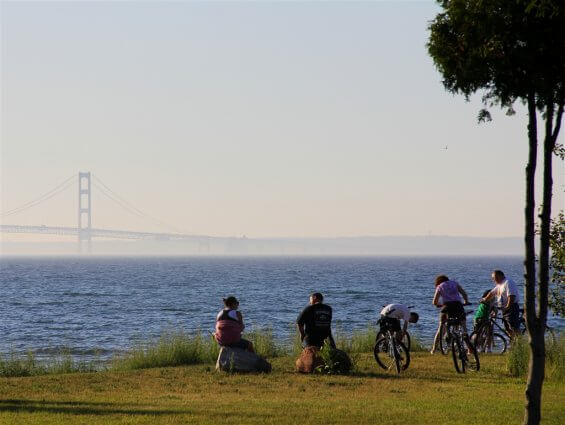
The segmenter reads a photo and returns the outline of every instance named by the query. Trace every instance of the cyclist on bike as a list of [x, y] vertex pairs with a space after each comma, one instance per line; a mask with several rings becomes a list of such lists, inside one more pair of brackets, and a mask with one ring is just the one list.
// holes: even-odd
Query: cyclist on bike
[[[409, 308], [402, 304], [389, 304], [382, 309], [380, 313], [381, 319], [382, 320], [386, 318], [394, 331], [397, 339], [401, 342], [408, 328], [408, 323], [417, 323], [419, 316], [416, 312], [411, 312]], [[401, 327], [400, 320], [404, 321], [402, 328]]]
[[[466, 318], [462, 300], [465, 304], [469, 304], [467, 294], [458, 282], [450, 280], [446, 275], [438, 275], [435, 280], [435, 292], [433, 300], [433, 304], [437, 307], [441, 307], [440, 319], [440, 325], [436, 333], [431, 354], [434, 354], [435, 350], [438, 346], [441, 335], [442, 328], [446, 328], [442, 325], [446, 322], [448, 318], [458, 318], [463, 328], [465, 337], [467, 337]], [[441, 297], [443, 304], [438, 303]]]
[[494, 298], [496, 298], [497, 307], [502, 309], [503, 315], [503, 320], [507, 331], [510, 336], [513, 337], [519, 334], [520, 320], [519, 295], [516, 285], [512, 280], [505, 277], [504, 273], [500, 270], [496, 270], [492, 272], [492, 278], [496, 285], [494, 289], [490, 291], [488, 295], [483, 297], [481, 300], [486, 302]]
[[475, 313], [473, 321], [473, 333], [477, 333], [482, 326], [489, 326], [485, 342], [486, 352], [491, 352], [492, 338], [492, 330], [489, 325], [489, 323], [492, 307], [492, 301], [481, 301], [492, 291], [489, 289], [483, 292], [483, 294], [479, 305]]
[[486, 322], [488, 321], [490, 316], [492, 305], [491, 301], [485, 299], [491, 291], [491, 289], [484, 291], [478, 307], [475, 313], [473, 321], [474, 323], [474, 330], [476, 330]]

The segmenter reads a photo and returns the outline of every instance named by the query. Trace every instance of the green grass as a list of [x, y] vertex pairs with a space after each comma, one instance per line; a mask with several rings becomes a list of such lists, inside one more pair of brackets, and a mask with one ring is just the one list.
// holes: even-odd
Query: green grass
[[[565, 380], [565, 335], [559, 335], [555, 342], [551, 341], [546, 344], [546, 361], [545, 368], [546, 376], [555, 378], [561, 380]], [[527, 336], [521, 336], [512, 343], [507, 356], [506, 367], [508, 371], [512, 376], [521, 377], [526, 376], [528, 370], [529, 356], [529, 345]]]
[[[410, 368], [399, 376], [380, 370], [370, 354], [360, 354], [356, 373], [349, 375], [303, 375], [294, 373], [294, 356], [285, 356], [272, 359], [274, 373], [254, 375], [218, 373], [208, 364], [163, 368], [38, 376], [0, 378], [0, 424], [110, 424], [216, 424], [221, 423], [254, 424], [422, 424], [499, 424], [502, 418], [505, 423], [521, 423], [523, 415], [525, 378], [513, 377], [507, 372], [505, 356], [481, 355], [482, 367], [481, 372], [462, 375], [455, 373], [450, 356], [413, 353]], [[565, 419], [565, 387], [562, 381], [549, 377], [544, 384], [542, 413], [544, 424], [563, 424]], [[495, 394], [496, 406], [491, 405]]]
[[23, 376], [29, 376], [83, 372], [92, 372], [98, 369], [98, 362], [93, 361], [89, 362], [77, 361], [67, 352], [63, 351], [47, 360], [39, 362], [31, 352], [24, 356], [17, 356], [13, 354], [6, 356], [0, 356], [0, 376], [8, 377]]

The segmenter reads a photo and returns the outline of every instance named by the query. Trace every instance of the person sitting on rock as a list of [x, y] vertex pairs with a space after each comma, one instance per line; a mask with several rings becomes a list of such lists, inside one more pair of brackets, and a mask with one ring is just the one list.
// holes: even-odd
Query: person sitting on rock
[[235, 348], [240, 348], [254, 353], [253, 343], [240, 337], [245, 327], [243, 321], [242, 315], [238, 310], [239, 302], [233, 295], [223, 299], [225, 307], [219, 312], [216, 318], [216, 324], [214, 336], [219, 345]]
[[297, 325], [301, 340], [304, 347], [313, 346], [320, 348], [322, 347], [327, 337], [332, 348], [335, 348], [335, 343], [331, 333], [332, 308], [329, 305], [323, 304], [323, 295], [318, 292], [311, 294], [309, 300], [309, 304], [300, 314], [297, 319]]

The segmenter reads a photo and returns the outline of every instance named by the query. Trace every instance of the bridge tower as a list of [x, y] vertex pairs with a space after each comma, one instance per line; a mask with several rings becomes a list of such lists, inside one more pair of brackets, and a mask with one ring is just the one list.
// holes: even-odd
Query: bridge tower
[[92, 249], [92, 244], [91, 229], [92, 225], [91, 214], [91, 172], [79, 172], [78, 187], [78, 245], [79, 253], [83, 253], [83, 245], [86, 244], [87, 253], [91, 253]]

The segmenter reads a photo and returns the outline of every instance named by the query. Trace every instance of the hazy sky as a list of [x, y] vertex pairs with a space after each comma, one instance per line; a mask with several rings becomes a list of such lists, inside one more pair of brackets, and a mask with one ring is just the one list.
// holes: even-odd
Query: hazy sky
[[[256, 237], [281, 236], [433, 235], [519, 236], [523, 229], [524, 172], [527, 151], [526, 120], [523, 108], [512, 118], [496, 110], [493, 123], [477, 125], [478, 101], [469, 103], [446, 92], [426, 50], [427, 24], [439, 10], [434, 2], [313, 2], [1, 2], [1, 211], [10, 210], [38, 197], [80, 170], [92, 172], [110, 188], [144, 212], [189, 233]], [[73, 188], [28, 211], [2, 219], [2, 224], [76, 225], [77, 188]], [[93, 227], [139, 230], [167, 230], [121, 209], [94, 189]], [[554, 209], [564, 208], [565, 178], [563, 164], [556, 161]]]

